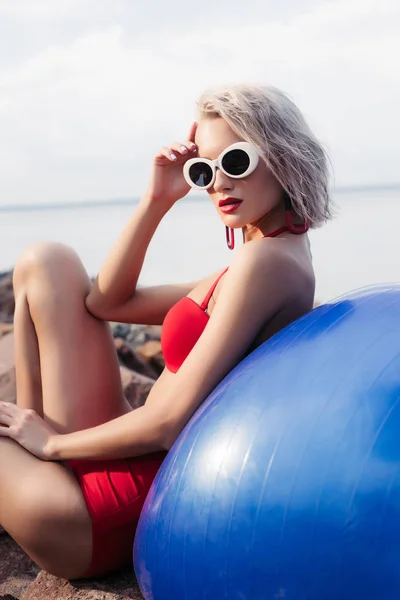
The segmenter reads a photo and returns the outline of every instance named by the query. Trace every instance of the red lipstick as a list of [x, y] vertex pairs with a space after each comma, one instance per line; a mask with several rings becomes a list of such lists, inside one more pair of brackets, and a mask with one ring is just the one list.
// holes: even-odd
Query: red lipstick
[[219, 201], [218, 205], [221, 210], [221, 212], [226, 213], [231, 213], [237, 210], [238, 208], [242, 202], [242, 200], [236, 198], [230, 197], [227, 198]]

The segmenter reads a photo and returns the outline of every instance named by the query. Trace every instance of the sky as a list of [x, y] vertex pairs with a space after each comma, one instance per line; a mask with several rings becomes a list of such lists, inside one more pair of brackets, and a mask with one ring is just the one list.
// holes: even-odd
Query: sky
[[184, 138], [195, 114], [196, 99], [204, 89], [215, 84], [240, 82], [274, 85], [289, 93], [329, 152], [336, 186], [400, 183], [400, 2], [396, 0], [204, 0], [197, 2], [181, 0], [0, 0], [0, 205], [74, 202], [140, 196], [146, 188], [152, 157], [159, 147]]

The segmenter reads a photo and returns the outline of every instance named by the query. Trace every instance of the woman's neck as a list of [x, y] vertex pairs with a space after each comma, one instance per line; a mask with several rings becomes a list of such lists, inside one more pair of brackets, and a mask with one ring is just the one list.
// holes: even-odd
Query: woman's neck
[[246, 242], [267, 236], [273, 232], [286, 225], [286, 218], [284, 205], [280, 204], [256, 222], [245, 225], [242, 229], [244, 242]]

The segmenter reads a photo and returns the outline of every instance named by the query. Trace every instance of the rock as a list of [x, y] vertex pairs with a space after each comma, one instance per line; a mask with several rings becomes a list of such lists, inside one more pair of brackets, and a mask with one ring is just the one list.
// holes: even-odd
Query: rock
[[132, 344], [134, 348], [141, 345], [147, 341], [148, 341], [147, 326], [134, 324], [132, 325], [129, 333], [126, 339]]
[[134, 575], [132, 568], [107, 578], [96, 580], [92, 580], [77, 582], [69, 582], [65, 580], [57, 578], [43, 571], [38, 576], [21, 597], [21, 600], [42, 600], [46, 598], [58, 600], [143, 600]]
[[14, 333], [10, 333], [0, 338], [0, 400], [10, 402], [16, 402], [16, 385], [14, 359]]
[[159, 376], [165, 367], [165, 361], [162, 352], [161, 346], [161, 342], [157, 340], [149, 340], [144, 344], [136, 348], [136, 352], [143, 358], [149, 362], [157, 371]]
[[121, 377], [124, 393], [128, 401], [133, 408], [138, 408], [144, 404], [151, 389], [154, 384], [154, 380], [131, 370], [121, 365], [120, 369]]
[[19, 599], [28, 586], [33, 582], [40, 570], [29, 558], [17, 544], [7, 535], [0, 536], [0, 599], [7, 598], [11, 598], [12, 600]]
[[13, 319], [14, 312], [15, 306], [13, 290], [12, 281], [12, 272], [6, 273], [0, 273], [0, 321], [7, 323], [12, 323]]
[[12, 332], [13, 330], [13, 324], [11, 323], [4, 323], [0, 322], [0, 338], [5, 335]]
[[112, 332], [114, 337], [120, 337], [130, 344], [135, 349], [149, 341], [155, 340], [159, 341], [161, 336], [161, 326], [155, 325], [130, 324], [111, 323]]
[[53, 576], [39, 569], [15, 542], [8, 535], [0, 537], [0, 600], [43, 600], [47, 598], [54, 600], [132, 600], [143, 600], [132, 568], [127, 568], [103, 579], [82, 580], [70, 582]]
[[129, 369], [155, 380], [158, 376], [157, 370], [147, 361], [146, 361], [136, 353], [127, 341], [119, 337], [114, 338], [114, 342], [120, 362]]
[[130, 333], [131, 331], [131, 326], [130, 324], [118, 323], [110, 323], [112, 332], [114, 338], [120, 338], [124, 340], [125, 340]]
[[158, 325], [131, 325], [131, 331], [127, 338], [130, 343], [134, 343], [135, 346], [141, 345], [149, 341], [154, 341], [152, 340], [160, 341], [161, 335], [162, 326]]

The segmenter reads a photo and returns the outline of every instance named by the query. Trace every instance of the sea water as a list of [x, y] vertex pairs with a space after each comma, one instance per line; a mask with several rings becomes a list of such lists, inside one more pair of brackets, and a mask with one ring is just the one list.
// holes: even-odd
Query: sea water
[[[382, 282], [400, 281], [400, 189], [367, 189], [360, 191], [334, 194], [337, 211], [336, 218], [322, 228], [309, 232], [317, 281], [316, 300], [323, 302], [356, 288]], [[55, 240], [69, 244], [77, 250], [90, 276], [96, 274], [112, 245], [134, 210], [137, 200], [97, 204], [18, 208], [0, 206], [0, 271], [11, 269], [20, 253], [29, 245], [40, 240]], [[140, 286], [196, 280], [229, 264], [233, 253], [226, 248], [225, 229], [206, 194], [203, 198], [190, 198], [179, 201], [163, 219], [150, 245], [139, 281]], [[241, 243], [241, 232], [237, 237], [237, 248]], [[132, 256], [132, 265], [136, 259]]]

